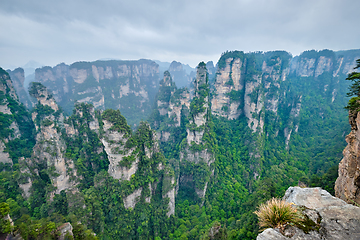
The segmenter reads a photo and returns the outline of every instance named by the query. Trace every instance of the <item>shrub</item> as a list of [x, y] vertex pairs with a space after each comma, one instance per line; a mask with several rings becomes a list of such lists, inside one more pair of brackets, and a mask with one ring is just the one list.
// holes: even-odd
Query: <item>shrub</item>
[[286, 225], [290, 224], [293, 225], [298, 225], [301, 223], [302, 219], [301, 215], [294, 206], [293, 203], [289, 203], [283, 200], [275, 198], [272, 198], [265, 203], [260, 205], [257, 211], [253, 212], [258, 216], [260, 228], [263, 230], [267, 228], [277, 228], [283, 231]]

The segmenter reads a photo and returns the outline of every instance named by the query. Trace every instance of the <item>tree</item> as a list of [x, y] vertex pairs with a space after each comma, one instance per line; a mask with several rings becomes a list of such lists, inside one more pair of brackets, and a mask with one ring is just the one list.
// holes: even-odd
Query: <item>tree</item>
[[11, 222], [10, 224], [9, 216], [10, 208], [8, 204], [4, 202], [0, 203], [0, 232], [3, 233], [10, 233], [12, 229]]
[[[351, 72], [346, 79], [347, 80], [349, 80], [353, 82], [351, 86], [349, 87], [349, 91], [347, 94], [347, 96], [355, 96], [350, 99], [348, 104], [345, 108], [349, 110], [354, 110], [359, 111], [360, 109], [360, 72]], [[359, 69], [360, 67], [360, 58], [359, 60], [358, 58], [356, 67], [353, 69]]]

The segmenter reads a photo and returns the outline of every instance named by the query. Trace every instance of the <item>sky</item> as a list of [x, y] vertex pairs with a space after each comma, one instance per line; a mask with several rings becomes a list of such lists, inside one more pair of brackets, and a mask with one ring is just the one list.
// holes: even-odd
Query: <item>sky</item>
[[222, 53], [228, 50], [238, 50], [246, 52], [284, 50], [295, 56], [306, 50], [320, 50], [324, 49], [339, 50], [360, 49], [359, 12], [360, 0], [224, 0], [220, 1], [208, 0], [89, 0], [0, 0], [0, 67], [12, 69], [24, 65], [30, 61], [35, 61], [43, 65], [54, 66], [62, 62], [69, 64], [78, 61], [94, 61], [100, 59], [111, 59], [134, 60], [143, 58], [170, 62], [175, 60], [194, 67], [201, 61], [212, 61], [217, 62]]

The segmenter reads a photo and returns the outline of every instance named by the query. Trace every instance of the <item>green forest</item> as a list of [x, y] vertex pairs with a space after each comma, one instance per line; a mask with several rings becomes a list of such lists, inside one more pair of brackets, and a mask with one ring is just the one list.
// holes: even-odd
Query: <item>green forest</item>
[[[66, 239], [255, 239], [259, 232], [258, 220], [254, 212], [258, 206], [273, 197], [282, 197], [288, 187], [301, 184], [310, 187], [321, 187], [333, 195], [338, 166], [345, 146], [345, 135], [350, 132], [347, 109], [358, 110], [358, 86], [352, 85], [349, 95], [347, 74], [342, 72], [335, 76], [328, 70], [318, 75], [302, 76], [289, 68], [291, 56], [283, 51], [247, 53], [236, 51], [222, 53], [217, 66], [220, 70], [225, 68], [227, 63], [239, 58], [248, 65], [242, 68], [244, 75], [244, 85], [264, 79], [250, 94], [243, 89], [229, 91], [230, 103], [239, 102], [238, 110], [242, 112], [249, 95], [250, 103], [258, 104], [269, 99], [278, 99], [277, 112], [268, 109], [266, 103], [252, 118], [263, 121], [263, 129], [253, 132], [244, 113], [234, 120], [211, 113], [211, 99], [216, 97], [214, 86], [218, 74], [195, 89], [177, 88], [171, 80], [169, 72], [165, 72], [166, 81], [162, 79], [148, 121], [141, 121], [135, 130], [128, 125], [128, 121], [118, 109], [97, 110], [89, 103], [76, 103], [70, 116], [60, 108], [55, 112], [46, 102], [54, 97], [50, 94], [44, 96], [45, 87], [39, 83], [31, 83], [29, 90], [32, 97], [37, 103], [30, 112], [12, 94], [8, 83], [9, 75], [0, 68], [0, 77], [3, 88], [0, 92], [0, 105], [9, 107], [11, 114], [0, 113], [0, 139], [6, 147], [4, 151], [10, 156], [12, 163], [0, 163], [0, 203], [1, 233], [20, 234], [23, 239], [59, 239], [59, 226], [67, 222], [71, 223], [73, 235], [65, 235]], [[60, 176], [54, 164], [62, 158], [70, 187], [59, 192], [53, 182]], [[301, 66], [303, 59], [327, 57], [334, 61], [344, 53], [326, 51], [306, 51], [296, 60]], [[184, 152], [199, 153], [205, 149], [215, 158], [213, 163], [182, 161]], [[273, 73], [264, 73], [264, 64], [279, 75], [288, 73], [286, 81], [278, 80], [278, 85], [268, 85]], [[201, 144], [186, 143], [189, 132], [201, 132]], [[169, 113], [176, 107], [180, 108], [178, 125], [176, 115], [164, 114], [156, 103], [164, 102], [163, 108]], [[180, 104], [180, 96], [189, 92], [194, 95], [188, 107]], [[195, 118], [205, 112], [204, 125], [195, 125]], [[193, 190], [205, 187], [206, 193], [202, 199]], [[158, 133], [170, 133], [167, 142], [158, 138]], [[107, 170], [111, 167], [124, 174], [117, 177]], [[20, 135], [16, 137], [11, 123], [17, 123]], [[127, 178], [126, 171], [136, 165], [136, 171]], [[117, 156], [122, 156], [122, 160], [115, 166], [111, 165]], [[24, 185], [32, 183], [27, 195], [24, 189]], [[286, 134], [292, 129], [290, 140], [286, 142]], [[58, 142], [47, 139], [50, 132]], [[349, 74], [348, 80], [354, 80], [358, 75]], [[83, 62], [80, 67], [89, 68], [90, 64]], [[228, 85], [234, 87], [231, 75]], [[174, 213], [168, 210], [174, 202]], [[205, 63], [200, 63], [198, 68], [206, 68]], [[11, 217], [13, 225], [7, 220], [7, 216]], [[175, 199], [170, 197], [173, 190]], [[180, 180], [185, 183], [179, 187]]]

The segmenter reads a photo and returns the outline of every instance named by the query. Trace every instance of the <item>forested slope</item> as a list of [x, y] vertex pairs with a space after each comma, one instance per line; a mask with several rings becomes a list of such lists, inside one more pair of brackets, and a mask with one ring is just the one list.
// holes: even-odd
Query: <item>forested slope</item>
[[[56, 238], [53, 230], [65, 222], [73, 224], [74, 239], [252, 239], [256, 238], [258, 229], [256, 217], [253, 213], [257, 205], [274, 196], [282, 196], [287, 188], [299, 184], [322, 187], [331, 192], [337, 175], [336, 167], [341, 159], [341, 152], [345, 145], [344, 136], [349, 130], [346, 107], [348, 83], [344, 80], [360, 56], [359, 50], [337, 52], [325, 51], [308, 51], [295, 58], [285, 51], [246, 53], [238, 51], [226, 52], [219, 58], [216, 74], [209, 74], [205, 63], [200, 63], [191, 89], [177, 88], [169, 72], [165, 72], [155, 99], [150, 100], [155, 104], [147, 123], [141, 122], [134, 132], [119, 110], [107, 109], [106, 104], [97, 107], [80, 101], [74, 105], [73, 113], [69, 116], [59, 107], [53, 94], [40, 83], [31, 83], [30, 94], [36, 104], [30, 113], [19, 101], [8, 74], [2, 70], [0, 117], [2, 117], [1, 140], [1, 203], [8, 207], [18, 233], [28, 239]], [[40, 70], [48, 84], [55, 84], [60, 78], [51, 78], [52, 74], [67, 73], [64, 79], [78, 87], [83, 87], [82, 81], [93, 81], [94, 85], [110, 81], [124, 80], [116, 91], [124, 93], [125, 85], [140, 78], [132, 93], [148, 89], [152, 82], [142, 88], [140, 75], [136, 75], [137, 63], [131, 62], [134, 75], [116, 77], [121, 64], [126, 67], [128, 63], [111, 62], [114, 68], [108, 69], [105, 62], [72, 65]], [[83, 89], [90, 100], [105, 91], [101, 85]], [[151, 82], [157, 69], [146, 71], [143, 64], [143, 72]], [[71, 105], [79, 93], [68, 92]], [[67, 84], [58, 89], [65, 92]], [[64, 98], [58, 100], [67, 106]], [[139, 121], [142, 112], [136, 112]], [[137, 102], [147, 106], [143, 100]]]

